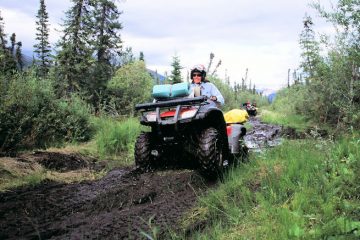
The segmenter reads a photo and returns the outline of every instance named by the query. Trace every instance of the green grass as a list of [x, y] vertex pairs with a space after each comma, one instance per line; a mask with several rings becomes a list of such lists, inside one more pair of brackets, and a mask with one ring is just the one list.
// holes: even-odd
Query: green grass
[[262, 109], [260, 113], [261, 117], [261, 120], [264, 122], [290, 127], [300, 130], [304, 130], [309, 127], [310, 127], [310, 124], [305, 121], [304, 117], [300, 116], [300, 115], [284, 113], [276, 112], [264, 109]]
[[143, 129], [140, 125], [138, 119], [132, 118], [120, 121], [108, 118], [100, 118], [96, 119], [94, 123], [97, 129], [97, 133], [93, 141], [94, 141], [95, 153], [99, 158], [104, 159], [116, 159], [120, 165], [128, 165], [133, 163], [133, 159], [134, 145], [137, 137], [142, 129]]
[[[360, 180], [360, 141], [359, 135], [355, 133], [336, 142], [328, 140], [306, 140], [286, 141], [280, 146], [255, 157], [247, 164], [243, 165], [229, 173], [224, 183], [206, 196], [201, 198], [197, 209], [202, 209], [202, 213], [197, 221], [207, 219], [206, 229], [195, 233], [189, 238], [194, 239], [360, 239], [360, 188], [358, 184]], [[172, 234], [172, 239], [181, 239], [185, 237], [180, 234], [176, 235]], [[196, 218], [190, 222], [197, 222]]]

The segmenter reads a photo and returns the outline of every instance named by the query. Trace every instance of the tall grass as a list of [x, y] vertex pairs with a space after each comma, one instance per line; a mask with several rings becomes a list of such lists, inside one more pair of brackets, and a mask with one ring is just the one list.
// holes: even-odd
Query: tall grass
[[199, 219], [208, 219], [207, 228], [203, 231], [193, 234], [190, 239], [360, 239], [360, 190], [358, 185], [360, 178], [360, 145], [359, 134], [354, 133], [336, 142], [328, 140], [305, 140], [287, 141], [282, 145], [261, 155], [256, 156], [250, 163], [243, 165], [229, 173], [225, 182], [207, 196], [200, 199], [199, 209], [207, 209]]
[[133, 118], [128, 119], [120, 121], [115, 120], [110, 118], [98, 118], [94, 119], [94, 123], [97, 129], [97, 133], [95, 137], [95, 141], [98, 154], [102, 158], [108, 158], [113, 157], [116, 155], [120, 156], [125, 159], [121, 160], [127, 164], [133, 162], [133, 157], [134, 145], [137, 137], [142, 129], [137, 119]]

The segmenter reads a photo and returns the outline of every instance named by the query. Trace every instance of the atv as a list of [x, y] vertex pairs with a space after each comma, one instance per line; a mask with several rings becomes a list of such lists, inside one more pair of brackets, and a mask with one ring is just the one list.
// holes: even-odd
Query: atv
[[256, 116], [257, 114], [257, 107], [251, 104], [244, 103], [243, 105], [244, 109], [248, 112], [249, 116]]
[[193, 97], [189, 97], [189, 84], [185, 83], [180, 83], [171, 85], [154, 85], [153, 92], [154, 102], [150, 103], [137, 104], [134, 109], [141, 112], [140, 124], [149, 126], [151, 130], [147, 132], [141, 132], [136, 141], [135, 146], [135, 162], [137, 167], [144, 171], [147, 171], [154, 168], [165, 160], [165, 161], [190, 161], [190, 165], [195, 166], [205, 177], [214, 178], [221, 176], [225, 168], [232, 165], [236, 165], [238, 161], [244, 159], [247, 154], [247, 149], [243, 143], [243, 137], [246, 133], [246, 128], [240, 123], [226, 124], [223, 113], [214, 102], [210, 100], [205, 96]]

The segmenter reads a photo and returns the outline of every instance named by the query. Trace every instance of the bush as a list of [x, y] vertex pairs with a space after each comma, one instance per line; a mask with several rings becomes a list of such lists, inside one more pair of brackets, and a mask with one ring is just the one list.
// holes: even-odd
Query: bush
[[116, 72], [114, 77], [108, 82], [108, 87], [109, 95], [111, 95], [111, 104], [114, 105], [114, 109], [121, 115], [130, 116], [134, 116], [134, 108], [135, 104], [142, 103], [147, 101], [151, 101], [151, 91], [154, 81], [146, 69], [145, 63], [142, 61], [136, 61], [123, 66]]
[[67, 141], [84, 141], [89, 139], [92, 133], [89, 122], [89, 112], [87, 108], [80, 99], [74, 96], [69, 99], [56, 99], [54, 93], [52, 82], [48, 79], [38, 79], [30, 73], [27, 74], [15, 75], [8, 84], [6, 90], [1, 97], [0, 110], [0, 152], [6, 153], [13, 152], [24, 149], [40, 148], [60, 144]]

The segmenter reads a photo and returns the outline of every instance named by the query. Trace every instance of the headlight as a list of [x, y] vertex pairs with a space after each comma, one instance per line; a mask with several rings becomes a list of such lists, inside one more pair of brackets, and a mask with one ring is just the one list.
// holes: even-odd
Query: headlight
[[155, 122], [156, 120], [156, 112], [147, 112], [145, 116], [148, 122]]
[[194, 117], [196, 114], [198, 110], [198, 108], [190, 108], [192, 109], [188, 109], [182, 112], [181, 111], [180, 117], [181, 119], [185, 119]]

